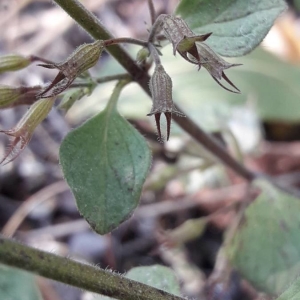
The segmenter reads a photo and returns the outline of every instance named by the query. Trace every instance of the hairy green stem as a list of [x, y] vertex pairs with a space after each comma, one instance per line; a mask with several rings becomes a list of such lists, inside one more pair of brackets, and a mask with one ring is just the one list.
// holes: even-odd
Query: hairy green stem
[[159, 53], [155, 46], [151, 43], [149, 43], [148, 46], [148, 48], [154, 61], [156, 65], [160, 65], [161, 63], [160, 56], [159, 58]]
[[120, 94], [122, 90], [131, 80], [127, 79], [128, 80], [124, 79], [126, 80], [120, 80], [115, 87], [107, 105], [106, 109], [107, 111], [111, 111], [115, 110]]
[[[106, 83], [110, 81], [119, 80], [132, 80], [132, 77], [127, 73], [123, 73], [121, 74], [110, 75], [106, 76], [97, 78], [93, 78], [94, 81], [99, 84]], [[86, 82], [79, 83], [81, 82], [77, 83], [75, 83], [71, 84], [70, 88], [78, 88], [83, 87], [87, 87], [92, 83]]]
[[166, 16], [166, 14], [162, 14], [158, 16], [155, 21], [152, 27], [149, 35], [148, 40], [149, 43], [153, 43], [156, 35], [158, 31], [162, 24], [163, 20]]
[[[223, 163], [247, 180], [251, 181], [257, 177], [256, 174], [247, 169], [230, 156], [227, 152], [216, 140], [206, 133], [188, 117], [184, 118], [179, 117], [173, 114], [172, 117], [182, 129], [189, 133], [192, 137], [200, 143], [223, 162]], [[90, 12], [77, 0], [53, 0], [61, 7], [79, 24], [90, 34], [96, 39], [111, 39], [111, 36], [98, 19]], [[118, 45], [110, 47], [107, 50], [128, 72], [137, 83], [151, 96], [148, 84], [150, 78], [147, 72], [143, 71], [132, 59], [125, 50]], [[159, 23], [157, 20], [157, 27], [159, 27]], [[161, 15], [156, 19], [162, 18]], [[180, 111], [184, 112], [181, 108]]]
[[0, 235], [0, 263], [14, 267], [19, 268], [33, 272], [48, 278], [52, 279], [93, 292], [112, 297], [117, 299], [128, 300], [183, 300], [183, 298], [170, 294], [166, 292], [141, 283], [126, 278], [117, 274], [89, 265], [80, 263], [68, 258], [61, 257], [54, 254], [32, 248], [15, 241], [6, 238]]

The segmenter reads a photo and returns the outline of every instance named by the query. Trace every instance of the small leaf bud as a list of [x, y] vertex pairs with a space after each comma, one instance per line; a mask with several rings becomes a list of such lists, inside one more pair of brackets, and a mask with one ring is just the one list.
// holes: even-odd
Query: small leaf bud
[[147, 58], [148, 56], [149, 58], [150, 53], [148, 49], [149, 48], [144, 48], [146, 47], [142, 48], [138, 51], [136, 61], [138, 62], [136, 63], [141, 63], [145, 61]]
[[10, 55], [0, 56], [0, 73], [6, 72], [15, 71], [25, 68], [32, 62], [30, 58], [15, 54], [8, 54]]

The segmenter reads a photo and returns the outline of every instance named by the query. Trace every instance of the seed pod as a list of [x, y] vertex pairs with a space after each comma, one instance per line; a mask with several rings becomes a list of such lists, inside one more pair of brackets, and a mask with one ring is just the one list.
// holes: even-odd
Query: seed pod
[[169, 139], [171, 122], [172, 113], [175, 113], [180, 116], [185, 116], [175, 108], [172, 98], [172, 81], [169, 75], [165, 71], [162, 65], [158, 64], [155, 69], [154, 73], [150, 80], [149, 86], [153, 100], [153, 104], [152, 108], [150, 112], [147, 116], [155, 115], [156, 124], [158, 132], [159, 138], [160, 139], [162, 138], [161, 133], [160, 124], [160, 120], [161, 112], [165, 114], [167, 122], [167, 140]]
[[0, 85], [0, 109], [2, 109], [19, 105], [31, 103], [36, 101], [36, 100], [35, 96], [36, 92], [41, 88], [37, 86], [31, 87], [15, 87], [3, 85]]
[[0, 85], [0, 108], [6, 108], [10, 106], [13, 102], [17, 101], [22, 94], [26, 88], [20, 87], [13, 87], [4, 85]]
[[29, 142], [32, 136], [35, 129], [47, 116], [55, 102], [55, 98], [50, 98], [48, 99], [42, 99], [34, 103], [30, 108], [25, 114], [15, 127], [9, 130], [0, 130], [0, 132], [12, 137], [11, 145], [8, 151], [5, 156], [1, 161], [0, 164], [6, 164], [11, 161], [15, 159], [24, 149]]
[[95, 65], [99, 59], [101, 55], [104, 48], [104, 40], [97, 40], [96, 42], [89, 44], [85, 44], [78, 47], [69, 57], [65, 62], [56, 64], [40, 64], [40, 66], [51, 69], [58, 69], [59, 71], [58, 75], [55, 78], [52, 83], [39, 93], [36, 97], [42, 98], [46, 98], [56, 96], [70, 86], [70, 85], [79, 75]]
[[20, 55], [14, 54], [8, 54], [10, 55], [0, 56], [0, 73], [12, 71], [16, 71], [27, 67], [31, 62], [31, 60], [29, 57], [25, 57]]

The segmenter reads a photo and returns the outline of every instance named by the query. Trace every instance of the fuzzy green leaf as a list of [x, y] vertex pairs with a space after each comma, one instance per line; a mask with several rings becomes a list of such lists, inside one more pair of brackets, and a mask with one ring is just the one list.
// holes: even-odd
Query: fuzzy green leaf
[[34, 277], [29, 273], [13, 268], [7, 267], [0, 264], [0, 291], [1, 299], [10, 300], [38, 300], [42, 299], [38, 289], [35, 283]]
[[284, 293], [277, 298], [277, 300], [296, 300], [300, 299], [300, 278], [297, 278], [289, 287]]
[[[125, 277], [134, 280], [148, 285], [175, 295], [177, 296], [181, 296], [179, 283], [172, 269], [164, 266], [158, 265], [151, 265], [153, 266], [140, 267], [136, 267], [132, 269], [127, 273]], [[114, 298], [97, 295], [95, 293], [95, 300], [112, 300], [116, 298]]]
[[230, 57], [245, 55], [255, 48], [264, 38], [272, 26], [275, 20], [286, 8], [286, 4], [284, 0], [253, 0], [249, 1], [241, 0], [182, 0], [177, 8], [176, 13], [180, 15], [189, 25], [196, 34], [201, 34], [213, 32], [212, 36], [206, 41], [215, 51], [221, 55]]
[[246, 209], [245, 214], [235, 235], [232, 243], [228, 243], [226, 250], [230, 260], [235, 268], [239, 270], [243, 276], [259, 289], [270, 294], [275, 295], [282, 293], [287, 287], [300, 273], [300, 241], [299, 237], [300, 219], [300, 200], [280, 190], [269, 183], [264, 181], [256, 182], [263, 191], [254, 202]]
[[126, 275], [126, 277], [133, 280], [138, 281], [151, 286], [165, 291], [175, 295], [180, 296], [180, 290], [179, 286], [178, 281], [174, 273], [170, 268], [159, 265], [152, 265], [154, 266], [140, 267], [136, 267], [130, 270]]
[[95, 231], [101, 234], [107, 233], [118, 226], [121, 222], [129, 218], [138, 204], [142, 187], [149, 169], [151, 158], [150, 150], [145, 140], [136, 129], [131, 126], [117, 111], [114, 106], [108, 105], [106, 109], [88, 121], [78, 128], [69, 133], [62, 143], [60, 149], [60, 160], [65, 178], [71, 189], [75, 197], [79, 211]]

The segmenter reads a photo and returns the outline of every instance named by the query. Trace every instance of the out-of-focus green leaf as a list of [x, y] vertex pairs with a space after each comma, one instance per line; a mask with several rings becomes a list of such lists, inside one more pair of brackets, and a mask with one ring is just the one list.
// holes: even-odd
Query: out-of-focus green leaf
[[86, 122], [81, 126], [69, 133], [62, 143], [60, 149], [60, 161], [65, 178], [75, 196], [78, 208], [81, 214], [96, 232], [103, 234], [109, 232], [130, 216], [138, 204], [143, 184], [149, 169], [151, 158], [151, 154], [148, 146], [142, 135], [127, 121], [119, 114], [115, 107], [108, 105], [103, 111]]
[[138, 281], [143, 283], [165, 291], [170, 293], [176, 295], [180, 296], [180, 290], [179, 285], [174, 273], [170, 268], [159, 265], [152, 265], [154, 266], [141, 267], [137, 267], [130, 270], [126, 275], [126, 277], [133, 280]]
[[284, 293], [279, 296], [276, 300], [299, 300], [300, 298], [300, 278], [297, 278], [288, 288]]
[[40, 300], [42, 299], [39, 291], [36, 285], [34, 278], [30, 273], [22, 271], [17, 269], [4, 266], [0, 264], [0, 298], [4, 300]]
[[212, 36], [206, 41], [215, 51], [221, 55], [230, 57], [235, 56], [241, 56], [247, 54], [257, 46], [267, 34], [276, 19], [286, 8], [286, 4], [284, 0], [253, 0], [249, 1], [241, 0], [181, 0], [175, 12], [183, 17], [196, 34], [202, 34], [212, 32]]
[[300, 240], [299, 236], [300, 220], [300, 200], [282, 191], [265, 181], [259, 181], [256, 183], [261, 188], [262, 192], [252, 204], [246, 209], [245, 214], [235, 235], [232, 242], [226, 245], [226, 251], [233, 266], [248, 280], [258, 289], [273, 295], [277, 295], [283, 292], [291, 282], [293, 282], [300, 272]]
[[[169, 268], [164, 266], [158, 265], [154, 265], [152, 266], [140, 267], [136, 267], [132, 269], [127, 273], [125, 277], [148, 285], [175, 295], [180, 296], [180, 287], [177, 279], [173, 271]], [[106, 300], [113, 299], [115, 298], [106, 297], [98, 295], [95, 295], [95, 300], [105, 299]]]

